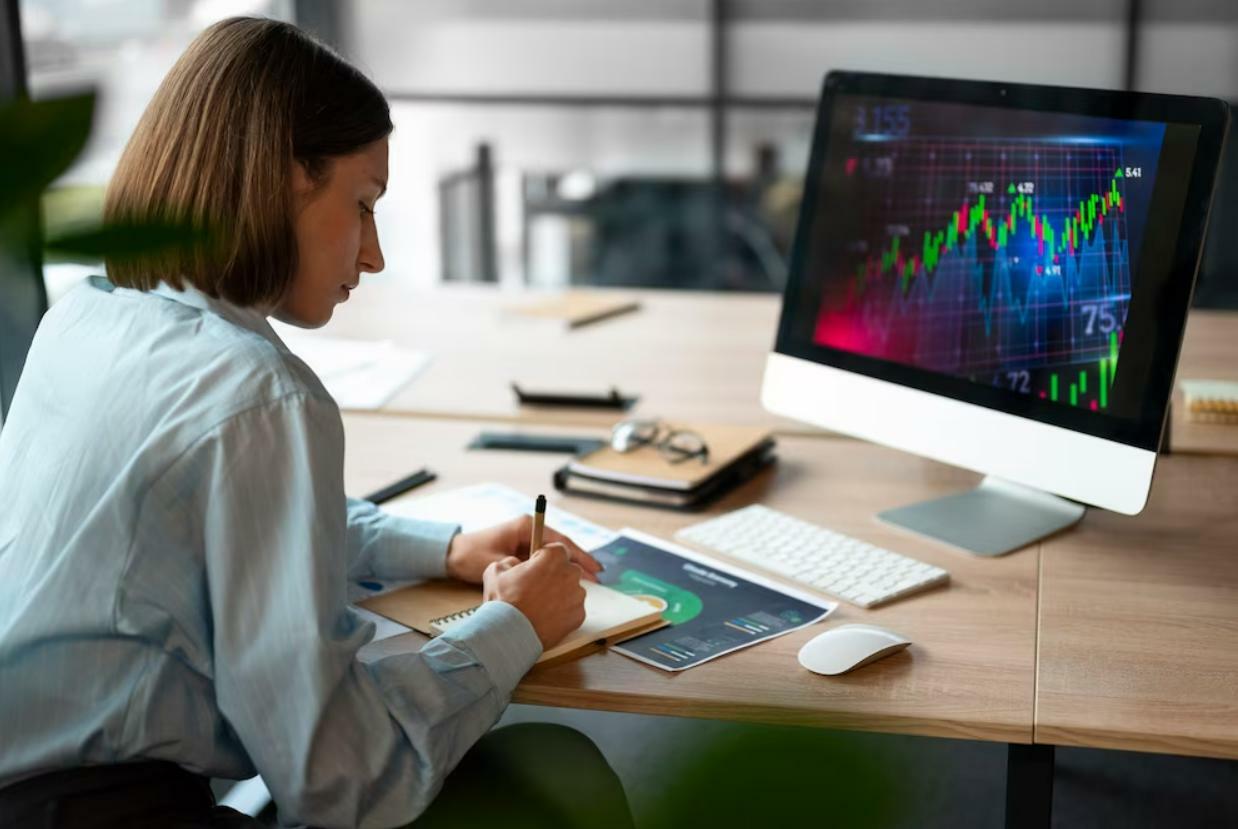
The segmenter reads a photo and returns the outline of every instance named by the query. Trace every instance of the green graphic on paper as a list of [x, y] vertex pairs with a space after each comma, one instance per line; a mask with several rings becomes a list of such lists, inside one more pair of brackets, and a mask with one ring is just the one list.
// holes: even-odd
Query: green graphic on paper
[[672, 624], [677, 625], [688, 621], [700, 614], [703, 608], [702, 599], [695, 593], [636, 570], [627, 570], [621, 574], [617, 584], [611, 585], [621, 592], [630, 595], [648, 595], [660, 598], [667, 603], [667, 610], [663, 612], [663, 618]]

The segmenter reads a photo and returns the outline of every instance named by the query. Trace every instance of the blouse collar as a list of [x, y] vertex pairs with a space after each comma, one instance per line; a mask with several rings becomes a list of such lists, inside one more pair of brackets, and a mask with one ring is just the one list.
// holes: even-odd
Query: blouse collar
[[182, 290], [178, 290], [164, 282], [159, 283], [150, 293], [205, 311], [213, 313], [236, 325], [259, 334], [274, 344], [282, 351], [289, 350], [270, 325], [265, 314], [256, 309], [237, 306], [222, 299], [211, 297], [186, 281]]

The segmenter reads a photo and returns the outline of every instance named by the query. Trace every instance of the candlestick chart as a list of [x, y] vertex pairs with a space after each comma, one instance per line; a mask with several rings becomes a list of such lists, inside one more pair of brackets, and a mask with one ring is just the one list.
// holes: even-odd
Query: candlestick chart
[[836, 179], [841, 192], [852, 194], [839, 209], [845, 236], [830, 257], [831, 273], [816, 323], [814, 340], [820, 344], [953, 375], [1062, 403], [1099, 411], [1109, 408], [1132, 290], [1132, 248], [1139, 240], [1128, 205], [1131, 192], [1144, 186], [1146, 167], [1125, 157], [1124, 145], [1117, 141], [1064, 142], [1048, 138], [984, 140], [961, 137], [903, 137], [896, 141], [857, 143], [837, 159]]

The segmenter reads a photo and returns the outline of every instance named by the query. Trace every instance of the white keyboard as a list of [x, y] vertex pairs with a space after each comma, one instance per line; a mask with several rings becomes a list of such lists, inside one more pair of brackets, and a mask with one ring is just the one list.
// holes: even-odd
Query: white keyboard
[[950, 577], [947, 571], [759, 505], [752, 505], [685, 528], [676, 533], [676, 537], [755, 565], [862, 607], [871, 607], [947, 581]]

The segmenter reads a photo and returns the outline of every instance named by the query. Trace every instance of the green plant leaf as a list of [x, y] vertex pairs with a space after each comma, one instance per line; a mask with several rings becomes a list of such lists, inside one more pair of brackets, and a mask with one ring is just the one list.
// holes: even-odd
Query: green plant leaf
[[141, 259], [176, 250], [182, 250], [209, 244], [213, 238], [208, 229], [191, 223], [157, 220], [121, 222], [67, 232], [46, 241], [45, 248], [48, 253], [58, 259], [97, 261], [105, 257], [114, 261]]
[[[659, 772], [663, 784], [648, 804], [643, 829], [681, 829], [692, 826], [728, 829], [732, 827], [864, 827], [874, 829], [904, 824], [907, 813], [906, 776], [897, 757], [873, 753], [872, 742], [846, 733], [812, 728], [728, 724], [711, 737], [695, 741], [691, 753], [673, 758]], [[822, 814], [820, 803], [829, 802], [828, 814]]]
[[6, 159], [0, 166], [0, 219], [13, 210], [26, 209], [57, 178], [71, 165], [85, 146], [92, 126], [95, 98], [93, 92], [60, 98], [37, 101], [17, 100], [0, 105], [0, 158]]

